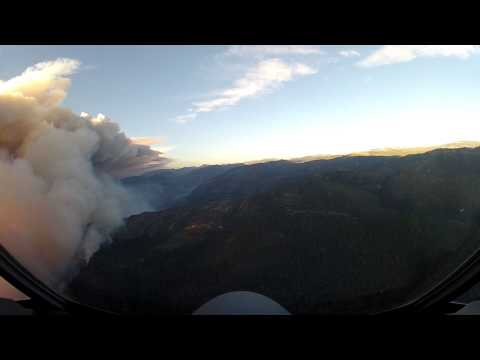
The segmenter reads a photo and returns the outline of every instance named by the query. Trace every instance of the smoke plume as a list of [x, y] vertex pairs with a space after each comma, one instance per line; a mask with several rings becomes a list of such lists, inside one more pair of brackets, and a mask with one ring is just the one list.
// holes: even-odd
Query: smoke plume
[[13, 255], [40, 279], [57, 289], [61, 289], [79, 263], [87, 261], [122, 223], [123, 219], [132, 214], [147, 210], [146, 205], [125, 190], [115, 179], [136, 174], [164, 166], [168, 160], [146, 145], [137, 144], [123, 134], [118, 125], [103, 115], [94, 116], [84, 113], [78, 115], [60, 105], [67, 94], [70, 83], [69, 76], [79, 68], [79, 62], [71, 59], [59, 59], [32, 66], [13, 79], [0, 83], [0, 243]]

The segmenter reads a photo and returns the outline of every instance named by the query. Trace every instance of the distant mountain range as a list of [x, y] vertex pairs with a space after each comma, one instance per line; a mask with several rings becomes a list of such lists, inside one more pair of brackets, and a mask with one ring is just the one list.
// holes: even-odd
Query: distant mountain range
[[[165, 210], [131, 216], [111, 244], [101, 249], [70, 284], [70, 295], [88, 303], [117, 311], [151, 314], [188, 314], [210, 299], [225, 292], [240, 290], [255, 291], [272, 298], [294, 313], [360, 313], [384, 310], [416, 297], [452, 270], [480, 244], [480, 150], [471, 143], [456, 143], [426, 152], [416, 148], [417, 153], [405, 156], [405, 150], [386, 149], [370, 153], [307, 161], [276, 161], [246, 165], [238, 164], [163, 171], [126, 180], [126, 185], [144, 189], [146, 195], [155, 196], [157, 180], [169, 200], [159, 199]], [[169, 189], [176, 189], [176, 195], [168, 194]]]
[[[437, 149], [471, 148], [480, 146], [480, 142], [468, 141], [459, 142], [427, 147], [405, 148], [392, 148], [378, 149], [362, 152], [353, 153], [345, 155], [319, 155], [296, 158], [287, 160], [267, 159], [242, 163], [238, 163], [218, 165], [203, 165], [199, 167], [188, 167], [177, 169], [166, 169], [150, 172], [143, 175], [127, 178], [122, 180], [123, 184], [131, 191], [145, 198], [154, 210], [162, 210], [177, 205], [182, 204], [191, 193], [195, 189], [201, 185], [209, 183], [211, 179], [225, 173], [230, 170], [248, 165], [255, 165], [268, 163], [267, 168], [271, 167], [281, 171], [282, 166], [288, 167], [290, 163], [303, 163], [318, 160], [324, 160], [348, 157], [367, 156], [402, 156], [423, 153]], [[248, 172], [258, 169], [263, 172], [263, 167], [254, 167], [237, 170], [241, 173], [246, 170], [248, 179], [252, 177]], [[284, 168], [287, 173], [295, 167]], [[233, 172], [229, 177], [236, 176], [237, 172]]]
[[388, 148], [372, 149], [372, 150], [356, 152], [340, 155], [318, 155], [301, 157], [290, 159], [290, 161], [297, 162], [304, 162], [323, 159], [332, 159], [341, 156], [401, 156], [424, 153], [437, 149], [445, 149], [468, 148], [480, 147], [480, 142], [474, 141], [461, 141], [439, 145], [428, 146], [422, 147]]

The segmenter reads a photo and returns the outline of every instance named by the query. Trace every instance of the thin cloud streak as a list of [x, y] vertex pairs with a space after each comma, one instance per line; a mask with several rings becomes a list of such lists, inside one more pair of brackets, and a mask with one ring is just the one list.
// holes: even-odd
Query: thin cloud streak
[[192, 113], [190, 114], [177, 116], [174, 120], [176, 122], [180, 124], [183, 124], [187, 123], [192, 120], [196, 118], [197, 114], [196, 113]]
[[226, 54], [228, 56], [267, 56], [274, 55], [272, 56], [287, 55], [316, 55], [324, 53], [319, 46], [315, 45], [232, 45], [227, 49]]
[[350, 50], [345, 50], [339, 51], [339, 55], [346, 58], [357, 57], [361, 56], [361, 54], [357, 51], [352, 49]]
[[279, 88], [284, 83], [290, 81], [298, 77], [316, 74], [317, 70], [303, 63], [294, 63], [290, 64], [276, 58], [264, 60], [257, 63], [254, 67], [249, 69], [243, 77], [235, 81], [232, 87], [220, 92], [216, 98], [206, 101], [193, 103], [192, 114], [177, 116], [176, 122], [184, 123], [196, 117], [198, 113], [210, 112], [222, 108], [232, 106], [244, 99], [261, 95], [272, 91]]
[[462, 59], [466, 59], [475, 54], [480, 53], [480, 47], [477, 45], [385, 45], [364, 59], [358, 62], [357, 65], [361, 67], [372, 67], [407, 62], [424, 57], [454, 57]]

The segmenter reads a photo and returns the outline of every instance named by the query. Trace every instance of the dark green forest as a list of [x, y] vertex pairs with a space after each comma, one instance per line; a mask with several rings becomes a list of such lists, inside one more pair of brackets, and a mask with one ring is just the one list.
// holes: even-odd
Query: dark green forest
[[180, 201], [161, 211], [139, 214], [126, 219], [125, 226], [116, 233], [111, 243], [100, 250], [72, 281], [68, 290], [69, 295], [87, 303], [116, 311], [139, 314], [189, 314], [208, 300], [225, 292], [241, 290], [257, 292], [272, 298], [294, 314], [374, 313], [393, 308], [413, 299], [429, 289], [451, 272], [480, 245], [480, 148], [438, 149], [426, 153], [403, 156], [348, 156], [304, 162], [276, 161], [250, 165], [231, 166], [225, 169], [216, 168], [212, 175], [191, 183]]

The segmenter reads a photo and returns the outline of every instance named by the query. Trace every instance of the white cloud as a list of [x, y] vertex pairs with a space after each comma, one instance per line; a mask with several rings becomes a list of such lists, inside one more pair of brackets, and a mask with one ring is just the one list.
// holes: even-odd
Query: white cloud
[[369, 67], [406, 62], [413, 60], [420, 57], [456, 57], [462, 59], [466, 59], [476, 53], [480, 52], [480, 47], [477, 45], [386, 45], [377, 50], [357, 64], [360, 66], [365, 67]]
[[[315, 74], [318, 71], [307, 65], [300, 63], [289, 64], [279, 59], [273, 58], [274, 59], [263, 60], [256, 64], [253, 68], [249, 69], [243, 77], [234, 82], [233, 86], [219, 93], [218, 97], [211, 100], [194, 103], [193, 113], [210, 112], [225, 107], [234, 105], [244, 98], [253, 97], [273, 90], [279, 87], [284, 82], [290, 81], [299, 76], [303, 76]], [[190, 114], [179, 118], [191, 116], [195, 114]]]
[[293, 69], [294, 75], [312, 75], [316, 73], [318, 71], [307, 65], [300, 63], [298, 63], [294, 65]]
[[350, 50], [345, 50], [339, 51], [339, 55], [343, 57], [349, 58], [350, 57], [356, 57], [360, 56], [360, 53], [357, 51], [352, 49]]
[[235, 81], [232, 86], [226, 89], [212, 92], [213, 96], [210, 100], [194, 102], [188, 110], [188, 114], [178, 116], [173, 120], [180, 124], [184, 124], [196, 118], [199, 113], [204, 113], [235, 105], [243, 99], [257, 96], [275, 90], [284, 83], [292, 80], [298, 77], [310, 75], [317, 73], [317, 70], [303, 63], [289, 63], [277, 58], [272, 58], [257, 62], [253, 67], [249, 68], [243, 76]]
[[321, 54], [322, 52], [319, 46], [313, 45], [233, 45], [228, 48], [226, 54], [236, 56], [257, 56], [272, 55], [276, 56], [281, 55], [302, 55]]
[[193, 114], [182, 115], [178, 116], [174, 119], [176, 123], [183, 124], [188, 122], [191, 120], [195, 119], [197, 115], [196, 113], [191, 113]]

